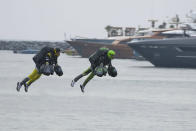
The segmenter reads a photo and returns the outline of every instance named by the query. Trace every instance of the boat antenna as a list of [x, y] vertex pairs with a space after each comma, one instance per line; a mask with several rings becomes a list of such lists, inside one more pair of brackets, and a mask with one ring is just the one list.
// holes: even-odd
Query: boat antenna
[[181, 23], [182, 25], [182, 22], [180, 22], [180, 18], [179, 17], [177, 13], [176, 16], [171, 19], [173, 21], [168, 24], [175, 24], [176, 26], [177, 29]]
[[154, 28], [155, 28], [155, 23], [159, 21], [154, 19], [153, 19], [149, 19], [151, 20], [147, 20], [151, 23], [151, 27]]

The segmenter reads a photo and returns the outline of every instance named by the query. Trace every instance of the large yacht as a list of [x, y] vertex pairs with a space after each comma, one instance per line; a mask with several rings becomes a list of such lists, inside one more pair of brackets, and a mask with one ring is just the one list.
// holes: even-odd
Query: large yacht
[[114, 40], [105, 40], [103, 41], [102, 39], [98, 40], [94, 39], [74, 39], [70, 41], [67, 41], [70, 45], [74, 47], [81, 56], [85, 58], [89, 57], [91, 54], [101, 47], [103, 47], [103, 46], [116, 51], [116, 56], [114, 57], [121, 59], [128, 59], [135, 58], [135, 54], [134, 56], [135, 51], [126, 44], [128, 42], [133, 40], [154, 39], [161, 39], [171, 37], [181, 37], [184, 35], [182, 34], [170, 33], [169, 35], [167, 34], [163, 34], [163, 32], [172, 31], [177, 29], [147, 29], [149, 30], [144, 30], [140, 31], [133, 36], [122, 37], [118, 37], [118, 39]]
[[157, 67], [169, 67], [192, 68], [196, 68], [196, 37], [194, 36], [192, 37], [187, 37], [175, 38], [165, 39], [159, 40], [161, 39], [147, 40], [133, 41], [129, 43], [129, 46], [138, 52], [147, 60]]

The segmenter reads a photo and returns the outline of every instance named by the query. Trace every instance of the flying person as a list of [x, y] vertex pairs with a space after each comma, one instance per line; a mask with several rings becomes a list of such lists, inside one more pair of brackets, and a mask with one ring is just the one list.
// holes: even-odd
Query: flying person
[[39, 79], [42, 74], [49, 76], [49, 75], [53, 75], [54, 71], [58, 76], [62, 76], [63, 74], [63, 72], [60, 66], [58, 65], [57, 60], [60, 55], [60, 49], [58, 48], [52, 48], [47, 46], [43, 48], [33, 57], [33, 60], [36, 66], [32, 73], [30, 75], [20, 82], [17, 82], [17, 85], [16, 90], [19, 92], [22, 86], [24, 86], [25, 92], [28, 92], [28, 89], [30, 85], [38, 79]]
[[110, 50], [107, 48], [102, 47], [90, 56], [89, 59], [91, 66], [81, 74], [74, 78], [71, 83], [71, 86], [74, 87], [74, 85], [78, 80], [84, 76], [89, 75], [85, 80], [82, 85], [80, 85], [81, 90], [84, 94], [84, 89], [87, 83], [96, 75], [100, 77], [104, 76], [108, 73], [110, 76], [115, 77], [117, 76], [117, 72], [115, 68], [115, 67], [112, 66], [111, 61], [114, 57], [115, 55], [115, 51], [111, 50]]

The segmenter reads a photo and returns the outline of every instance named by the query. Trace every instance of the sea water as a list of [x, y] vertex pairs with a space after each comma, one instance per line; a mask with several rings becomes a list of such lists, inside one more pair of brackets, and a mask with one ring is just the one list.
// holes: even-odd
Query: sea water
[[147, 61], [125, 60], [113, 60], [113, 65], [118, 69], [118, 76], [114, 78], [108, 76], [100, 78], [96, 77], [89, 82], [85, 89], [85, 93], [81, 93], [79, 86], [85, 79], [85, 77], [78, 81], [74, 87], [70, 86], [71, 80], [90, 66], [88, 59], [84, 58], [69, 56], [62, 54], [59, 59], [59, 65], [61, 65], [64, 72], [64, 76], [60, 77], [55, 75], [51, 76], [43, 76], [30, 86], [28, 93], [25, 93], [23, 87], [20, 92], [16, 92], [16, 83], [21, 80], [32, 72], [35, 66], [32, 60], [33, 55], [15, 54], [9, 51], [0, 51], [0, 130], [3, 131], [87, 131], [196, 131], [196, 69], [170, 68], [156, 68]]

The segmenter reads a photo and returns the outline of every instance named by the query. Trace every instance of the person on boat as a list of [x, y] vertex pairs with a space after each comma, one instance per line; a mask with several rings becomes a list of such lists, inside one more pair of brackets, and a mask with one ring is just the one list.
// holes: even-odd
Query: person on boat
[[113, 65], [112, 67], [111, 61], [114, 57], [115, 55], [115, 51], [111, 50], [110, 50], [107, 48], [103, 47], [99, 49], [89, 57], [89, 59], [91, 66], [81, 74], [74, 78], [71, 83], [71, 86], [74, 87], [74, 85], [78, 80], [84, 76], [88, 75], [90, 72], [90, 74], [80, 86], [82, 92], [84, 93], [84, 89], [87, 83], [96, 75], [100, 77], [104, 76], [108, 73], [111, 77], [116, 77], [117, 75], [117, 71]]
[[58, 48], [52, 48], [47, 46], [43, 48], [33, 57], [33, 60], [36, 66], [32, 73], [30, 75], [20, 82], [17, 82], [17, 85], [16, 90], [19, 92], [22, 86], [24, 85], [25, 92], [28, 92], [28, 87], [34, 82], [38, 79], [39, 79], [42, 74], [47, 75], [45, 76], [53, 75], [54, 71], [58, 76], [62, 76], [63, 74], [63, 72], [61, 68], [57, 63], [57, 60], [60, 55], [60, 49]]

